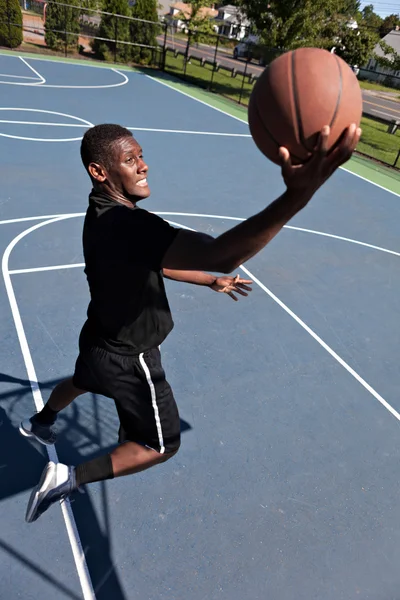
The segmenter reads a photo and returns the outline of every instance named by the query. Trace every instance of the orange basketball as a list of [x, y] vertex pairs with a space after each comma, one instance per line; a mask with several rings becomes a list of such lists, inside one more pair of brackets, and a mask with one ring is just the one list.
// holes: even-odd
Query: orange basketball
[[325, 50], [314, 48], [301, 48], [286, 53], [272, 61], [257, 80], [251, 94], [248, 110], [248, 119], [250, 131], [253, 139], [260, 151], [273, 162], [279, 163], [278, 150], [280, 146], [285, 146], [291, 154], [292, 162], [298, 164], [306, 161], [310, 156], [317, 142], [319, 132], [326, 125], [330, 126], [329, 148], [332, 148], [338, 141], [347, 127], [352, 123], [360, 124], [362, 113], [362, 99], [361, 90], [356, 76], [350, 67], [340, 57]]

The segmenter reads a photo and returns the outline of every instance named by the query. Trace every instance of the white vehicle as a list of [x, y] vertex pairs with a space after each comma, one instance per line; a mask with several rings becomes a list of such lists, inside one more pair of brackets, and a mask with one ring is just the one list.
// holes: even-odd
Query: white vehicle
[[249, 59], [254, 59], [258, 61], [260, 65], [265, 64], [261, 53], [262, 48], [259, 45], [259, 37], [254, 35], [250, 35], [242, 40], [241, 42], [234, 47], [233, 53], [233, 57], [236, 59], [242, 58]]

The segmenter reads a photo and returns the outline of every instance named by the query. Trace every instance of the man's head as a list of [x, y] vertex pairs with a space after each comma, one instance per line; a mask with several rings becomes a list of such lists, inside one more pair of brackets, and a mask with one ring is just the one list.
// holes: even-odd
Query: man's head
[[112, 124], [102, 124], [91, 128], [85, 133], [81, 145], [81, 155], [82, 161], [95, 187], [104, 191], [121, 201], [127, 200], [133, 204], [142, 199], [147, 198], [150, 194], [150, 190], [147, 184], [147, 175], [148, 167], [143, 160], [142, 149], [132, 135], [130, 131], [118, 125]]

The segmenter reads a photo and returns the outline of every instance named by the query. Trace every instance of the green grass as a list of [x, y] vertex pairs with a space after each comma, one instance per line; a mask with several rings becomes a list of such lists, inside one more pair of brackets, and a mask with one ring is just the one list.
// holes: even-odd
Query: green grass
[[[187, 64], [186, 77], [187, 81], [200, 87], [211, 90], [236, 102], [241, 98], [241, 105], [247, 106], [253, 86], [246, 79], [241, 93], [243, 76], [239, 75], [234, 79], [227, 70], [221, 70], [215, 73], [211, 88], [212, 66], [208, 65], [201, 67], [199, 61], [191, 58], [191, 64]], [[388, 126], [369, 118], [363, 117], [362, 122], [363, 133], [357, 149], [362, 153], [368, 156], [390, 165], [394, 164], [397, 154], [400, 149], [400, 129], [394, 134], [387, 133]], [[182, 76], [184, 63], [182, 55], [175, 58], [171, 53], [167, 53], [166, 69], [173, 74]], [[396, 167], [400, 167], [399, 160]], [[384, 86], [377, 86], [386, 89]]]
[[[361, 125], [363, 131], [361, 139], [357, 148], [361, 152], [388, 164], [393, 165], [400, 148], [400, 130], [398, 129], [395, 134], [391, 134], [387, 133], [388, 126], [367, 117], [363, 117]], [[399, 160], [397, 166], [400, 167]]]
[[364, 80], [359, 80], [360, 87], [364, 89], [379, 91], [388, 92], [392, 94], [397, 91], [396, 90], [396, 89], [380, 84]]
[[[241, 99], [241, 104], [247, 105], [253, 86], [248, 81], [247, 76], [241, 93], [243, 78], [240, 74], [233, 78], [228, 70], [222, 69], [214, 73], [213, 82], [211, 87], [212, 70], [212, 66], [208, 64], [202, 67], [196, 58], [192, 58], [191, 63], [187, 65], [186, 74], [187, 81], [206, 89], [212, 89], [212, 91], [229, 98], [237, 102]], [[168, 52], [166, 62], [166, 69], [173, 74], [182, 76], [184, 68], [184, 58], [180, 55], [175, 58], [172, 54]]]

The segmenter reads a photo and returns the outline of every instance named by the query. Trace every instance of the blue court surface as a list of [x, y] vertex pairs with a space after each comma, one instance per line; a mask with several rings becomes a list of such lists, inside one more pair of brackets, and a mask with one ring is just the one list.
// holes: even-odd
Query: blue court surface
[[[162, 347], [163, 364], [179, 405], [183, 433], [181, 451], [170, 462], [137, 475], [88, 486], [74, 501], [53, 506], [34, 525], [24, 521], [27, 500], [48, 458], [47, 450], [18, 435], [18, 422], [43, 405], [55, 384], [73, 371], [89, 296], [82, 263], [81, 232], [90, 186], [79, 156], [80, 139], [89, 125], [112, 121], [131, 128], [144, 149], [153, 196], [142, 205], [176, 224], [217, 235], [264, 207], [284, 190], [279, 169], [262, 157], [249, 136], [247, 125], [142, 73], [0, 55], [0, 237], [2, 260], [0, 374], [0, 582], [0, 599], [197, 600], [397, 600], [400, 596], [400, 473], [398, 355], [400, 312], [400, 197], [341, 169], [263, 252], [246, 264], [241, 272], [254, 280], [253, 293], [235, 304], [228, 296], [185, 284], [166, 282], [176, 327]], [[119, 427], [111, 399], [87, 395], [80, 397], [59, 419], [59, 441], [49, 457], [74, 465], [115, 446]]]

